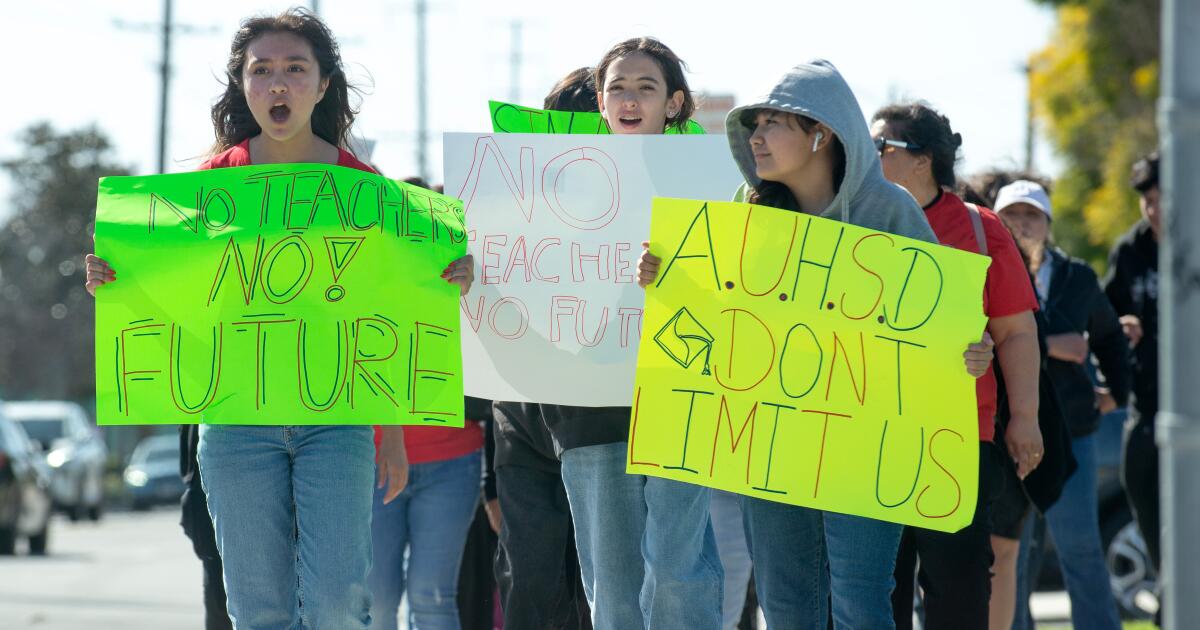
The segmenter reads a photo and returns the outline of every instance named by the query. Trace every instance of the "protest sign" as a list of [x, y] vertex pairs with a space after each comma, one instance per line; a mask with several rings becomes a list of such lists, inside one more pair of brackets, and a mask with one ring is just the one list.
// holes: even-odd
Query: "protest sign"
[[962, 352], [983, 333], [982, 289], [989, 260], [983, 256], [808, 215], [741, 203], [654, 199], [650, 250], [663, 258], [656, 282], [648, 288], [629, 442], [628, 471], [680, 480], [771, 500], [953, 532], [972, 521], [976, 499], [979, 443], [974, 380], [966, 371]]
[[458, 310], [459, 288], [439, 277], [444, 268], [466, 252], [460, 201], [356, 169], [316, 164], [276, 164], [144, 177], [110, 177], [99, 180], [95, 251], [117, 271], [117, 281], [97, 289], [96, 354], [98, 419], [101, 424], [219, 423], [238, 424], [429, 424], [462, 426], [463, 416]]
[[637, 259], [650, 228], [649, 213], [653, 196], [729, 197], [742, 182], [723, 136], [473, 134], [453, 133], [444, 135], [446, 192], [463, 200], [476, 267], [476, 283], [462, 302], [463, 355], [466, 393], [486, 399], [591, 406], [630, 406], [644, 294], [635, 281]]
[[[496, 101], [488, 101], [494, 133], [598, 134], [612, 134], [611, 130], [602, 115], [597, 112], [573, 112], [535, 109]], [[695, 120], [688, 120], [682, 133], [675, 127], [670, 127], [665, 131], [665, 135], [687, 134], [704, 134], [705, 130]]]

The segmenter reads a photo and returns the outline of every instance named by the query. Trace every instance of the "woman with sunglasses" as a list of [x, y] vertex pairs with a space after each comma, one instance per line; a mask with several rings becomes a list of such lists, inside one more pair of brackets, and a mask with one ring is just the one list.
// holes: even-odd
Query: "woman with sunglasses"
[[[940, 243], [991, 257], [984, 288], [984, 309], [1007, 392], [1011, 417], [1003, 439], [1022, 479], [1041, 462], [1043, 447], [1038, 421], [1040, 355], [1034, 311], [1039, 307], [1014, 239], [993, 211], [965, 203], [950, 191], [955, 185], [954, 166], [962, 137], [951, 129], [948, 119], [923, 103], [888, 105], [874, 114], [871, 130], [885, 178], [906, 188], [921, 206]], [[925, 629], [988, 630], [993, 554], [991, 544], [991, 507], [1003, 481], [1001, 452], [994, 443], [998, 384], [991, 366], [977, 384], [980, 455], [979, 489], [975, 517], [969, 526], [953, 534], [905, 526], [897, 561], [893, 607], [897, 628], [912, 628], [913, 574], [920, 559], [919, 581], [924, 593]]]

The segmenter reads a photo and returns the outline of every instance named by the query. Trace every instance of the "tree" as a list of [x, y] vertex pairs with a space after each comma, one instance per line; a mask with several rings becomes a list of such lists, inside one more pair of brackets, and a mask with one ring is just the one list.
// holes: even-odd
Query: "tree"
[[62, 398], [90, 402], [94, 397], [94, 303], [84, 289], [83, 254], [90, 252], [99, 177], [130, 174], [127, 168], [112, 161], [110, 142], [95, 127], [59, 133], [48, 124], [40, 122], [18, 134], [24, 149], [20, 156], [0, 163], [14, 181], [14, 216], [0, 228], [0, 394], [7, 398]]
[[1099, 269], [1111, 244], [1138, 218], [1136, 196], [1127, 183], [1132, 162], [1157, 147], [1156, 104], [1159, 91], [1160, 0], [1034, 0], [1057, 7], [1058, 27], [1049, 45], [1032, 56], [1032, 91], [1036, 112], [1066, 166], [1053, 191], [1056, 239], [1074, 254], [1090, 259]]

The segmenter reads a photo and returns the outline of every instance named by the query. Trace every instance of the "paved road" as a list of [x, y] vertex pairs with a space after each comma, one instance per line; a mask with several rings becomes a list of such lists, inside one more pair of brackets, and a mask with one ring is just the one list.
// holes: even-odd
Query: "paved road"
[[57, 516], [51, 526], [49, 552], [46, 557], [29, 557], [20, 543], [17, 556], [0, 557], [0, 629], [72, 630], [93, 628], [173, 630], [202, 628], [201, 568], [178, 524], [179, 508], [165, 508], [146, 513], [107, 513], [99, 523], [72, 523]]
[[[16, 557], [0, 557], [0, 630], [75, 630], [86, 628], [153, 630], [195, 629], [203, 627], [203, 607], [201, 601], [201, 567], [178, 525], [178, 508], [166, 507], [146, 513], [109, 513], [98, 523], [72, 523], [58, 516], [52, 524], [49, 555], [42, 557], [29, 557], [20, 546]], [[1038, 621], [1064, 621], [1069, 619], [1069, 604], [1064, 593], [1035, 594], [1033, 606]]]

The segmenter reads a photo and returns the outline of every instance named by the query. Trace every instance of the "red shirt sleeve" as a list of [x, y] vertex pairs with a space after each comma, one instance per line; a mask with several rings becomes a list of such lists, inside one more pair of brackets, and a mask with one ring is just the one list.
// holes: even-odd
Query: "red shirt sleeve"
[[339, 148], [339, 157], [338, 166], [353, 168], [375, 174], [379, 173], [369, 165], [361, 161], [353, 154], [346, 150]]
[[1038, 303], [1026, 267], [1013, 237], [994, 212], [981, 207], [980, 211], [989, 252], [992, 262], [988, 270], [985, 284], [984, 311], [989, 318], [1003, 317], [1027, 311], [1038, 311]]

